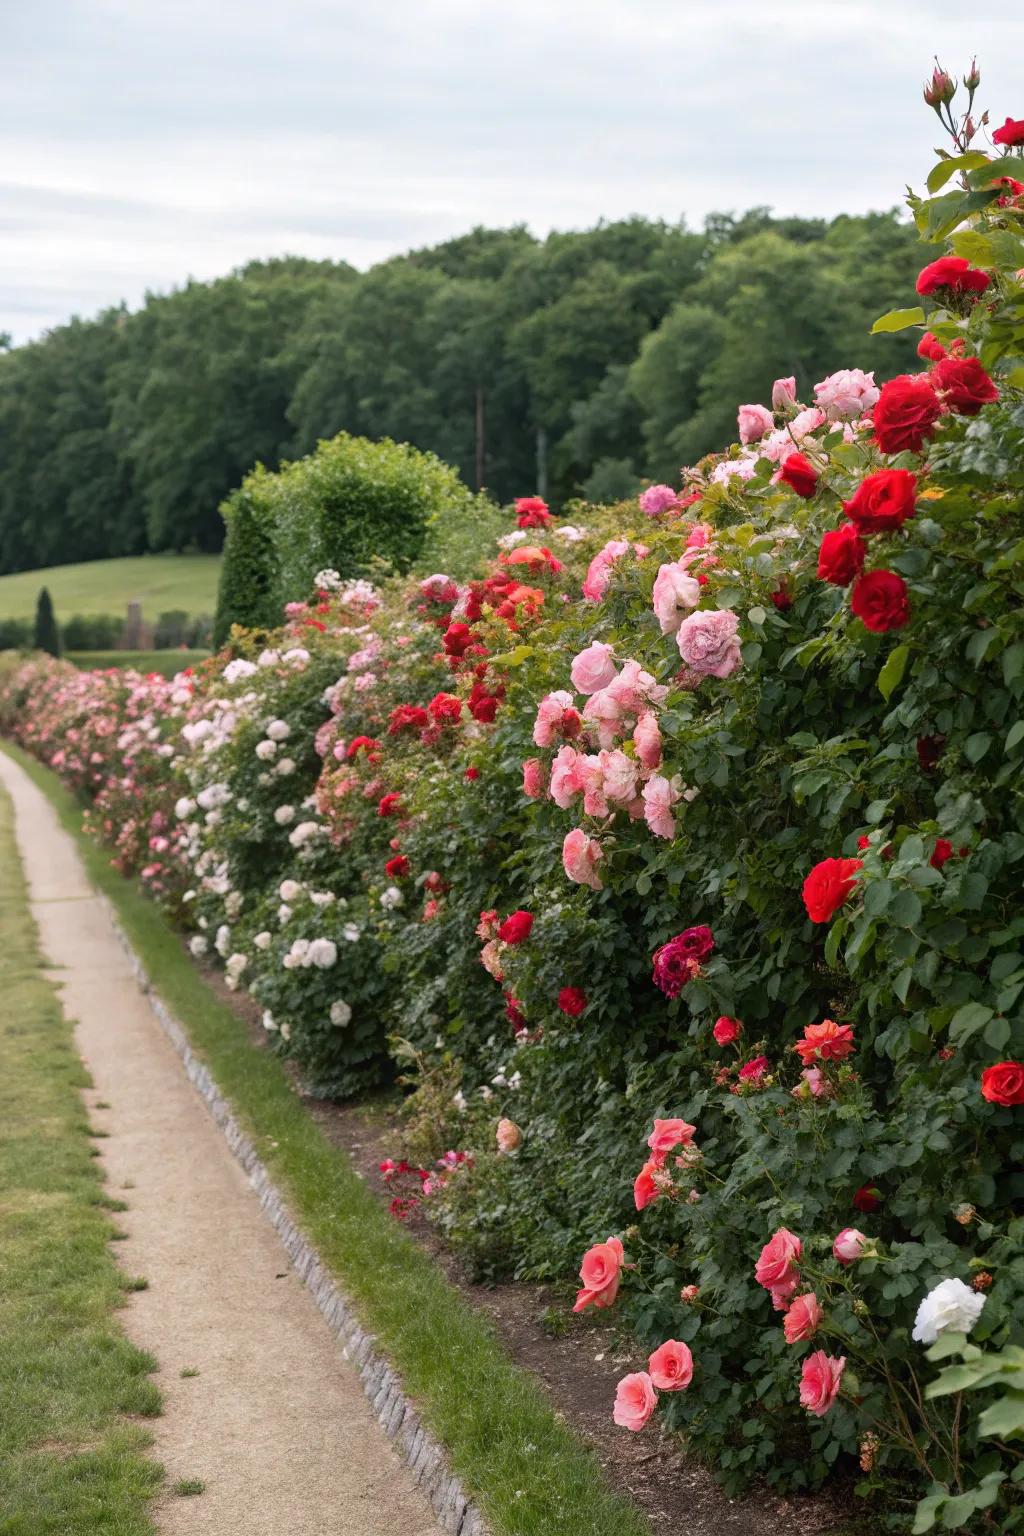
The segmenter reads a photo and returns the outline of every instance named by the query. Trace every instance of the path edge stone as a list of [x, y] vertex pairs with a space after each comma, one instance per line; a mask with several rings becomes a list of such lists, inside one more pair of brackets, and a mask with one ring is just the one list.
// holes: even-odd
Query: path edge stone
[[355, 1368], [375, 1419], [416, 1482], [425, 1492], [441, 1528], [452, 1536], [490, 1536], [489, 1529], [450, 1469], [443, 1446], [426, 1430], [392, 1367], [375, 1348], [376, 1338], [362, 1329], [350, 1302], [292, 1216], [250, 1139], [244, 1134], [210, 1072], [192, 1048], [184, 1028], [155, 989], [109, 898], [97, 892], [138, 986], [156, 1020], [180, 1058], [187, 1077], [226, 1140], [229, 1149], [246, 1174], [264, 1212], [277, 1233], [294, 1270], [310, 1292], [317, 1307], [341, 1348], [341, 1356]]

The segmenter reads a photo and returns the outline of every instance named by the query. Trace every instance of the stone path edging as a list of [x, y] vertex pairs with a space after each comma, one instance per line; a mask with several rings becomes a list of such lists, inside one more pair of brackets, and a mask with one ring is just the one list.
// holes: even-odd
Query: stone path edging
[[341, 1345], [343, 1357], [356, 1364], [364, 1392], [383, 1431], [427, 1495], [440, 1526], [452, 1536], [490, 1536], [482, 1517], [466, 1496], [457, 1478], [448, 1469], [444, 1450], [425, 1429], [392, 1368], [374, 1349], [375, 1338], [362, 1329], [349, 1303], [291, 1215], [249, 1138], [243, 1133], [207, 1067], [196, 1057], [183, 1027], [154, 988], [108, 898], [98, 894], [119, 943], [124, 950], [140, 990], [160, 1026], [181, 1059], [186, 1074], [246, 1174], [264, 1212], [279, 1235], [291, 1263], [311, 1293], [317, 1307]]

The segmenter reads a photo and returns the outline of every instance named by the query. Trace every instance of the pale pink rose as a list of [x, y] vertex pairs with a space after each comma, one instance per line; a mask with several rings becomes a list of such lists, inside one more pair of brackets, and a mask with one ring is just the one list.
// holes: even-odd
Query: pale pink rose
[[658, 767], [662, 757], [662, 740], [657, 718], [652, 711], [640, 716], [634, 729], [633, 738], [638, 760], [644, 769], [650, 771]]
[[739, 458], [722, 460], [715, 467], [710, 476], [712, 483], [728, 486], [733, 479], [750, 480], [756, 472], [757, 460], [757, 455], [752, 454]]
[[595, 641], [575, 657], [572, 664], [570, 674], [574, 688], [582, 694], [590, 695], [607, 686], [616, 676], [616, 667], [613, 657], [613, 647], [609, 644]]
[[584, 721], [596, 726], [601, 747], [608, 748], [614, 744], [617, 737], [622, 734], [622, 730], [625, 710], [608, 688], [602, 688], [587, 699], [582, 712]]
[[582, 765], [582, 755], [569, 745], [561, 747], [553, 760], [549, 787], [552, 798], [561, 809], [568, 809], [576, 797], [583, 792], [584, 780]]
[[564, 870], [569, 879], [597, 890], [603, 887], [596, 869], [603, 857], [603, 851], [599, 842], [591, 838], [580, 828], [569, 831], [564, 840], [562, 853]]
[[684, 1389], [689, 1386], [693, 1375], [693, 1359], [691, 1351], [685, 1342], [668, 1340], [656, 1349], [649, 1358], [648, 1369], [653, 1386], [661, 1391], [675, 1391]]
[[639, 497], [639, 507], [648, 517], [654, 517], [677, 506], [678, 502], [678, 495], [670, 486], [658, 484], [647, 488]]
[[764, 407], [758, 404], [745, 404], [738, 407], [738, 430], [740, 443], [746, 445], [757, 441], [774, 427], [773, 415]]
[[573, 1312], [580, 1312], [591, 1304], [600, 1309], [610, 1307], [616, 1299], [619, 1287], [624, 1256], [623, 1245], [617, 1237], [611, 1237], [604, 1243], [596, 1244], [587, 1251], [581, 1264], [580, 1275], [583, 1284], [578, 1293]]
[[847, 1265], [861, 1258], [867, 1239], [864, 1234], [856, 1229], [845, 1228], [836, 1237], [833, 1244], [833, 1255], [842, 1265]]
[[587, 754], [579, 759], [579, 768], [583, 779], [584, 813], [589, 816], [603, 817], [608, 815], [608, 805], [605, 796], [605, 783], [603, 767], [599, 755]]
[[653, 588], [653, 607], [660, 624], [662, 634], [674, 633], [687, 611], [696, 608], [700, 600], [701, 590], [699, 583], [685, 569], [681, 564], [663, 564], [659, 569]]
[[675, 820], [671, 813], [671, 808], [680, 798], [680, 793], [667, 778], [659, 774], [653, 774], [643, 786], [644, 815], [647, 825], [655, 835], [665, 839], [671, 839], [675, 833]]
[[799, 1275], [799, 1261], [802, 1255], [802, 1240], [786, 1228], [781, 1226], [763, 1247], [755, 1268], [755, 1278], [759, 1284], [770, 1290], [784, 1287]]
[[815, 401], [831, 421], [857, 419], [871, 411], [879, 398], [880, 390], [875, 384], [873, 371], [866, 373], [860, 369], [838, 370], [815, 386]]
[[622, 712], [638, 717], [648, 705], [660, 705], [668, 695], [668, 688], [658, 684], [652, 674], [645, 671], [636, 660], [627, 660], [616, 678], [610, 683], [605, 691], [609, 697], [617, 703]]
[[608, 801], [629, 802], [637, 795], [637, 767], [635, 762], [619, 749], [614, 750], [602, 750], [599, 754], [598, 759], [603, 777], [604, 795]]
[[696, 1133], [696, 1127], [679, 1118], [663, 1119], [656, 1118], [653, 1123], [653, 1130], [646, 1143], [653, 1153], [655, 1162], [663, 1163], [666, 1156], [678, 1146], [688, 1146], [692, 1141]]
[[799, 1285], [798, 1276], [794, 1276], [778, 1286], [770, 1288], [770, 1295], [773, 1307], [776, 1312], [786, 1312]]
[[538, 758], [531, 758], [524, 761], [523, 766], [523, 788], [524, 794], [531, 798], [539, 798], [544, 794], [546, 786], [546, 774], [544, 766]]
[[815, 1067], [804, 1069], [801, 1073], [801, 1082], [791, 1090], [791, 1095], [800, 1099], [805, 1099], [811, 1097], [828, 1096], [829, 1090], [829, 1082], [820, 1068]]
[[780, 465], [785, 462], [789, 456], [798, 451], [797, 446], [787, 429], [780, 429], [768, 435], [759, 445], [759, 453], [761, 457]]
[[846, 1361], [845, 1357], [832, 1357], [827, 1355], [819, 1349], [804, 1360], [799, 1396], [800, 1404], [815, 1416], [822, 1417], [830, 1410], [839, 1391], [842, 1376]]
[[637, 560], [641, 560], [647, 557], [650, 552], [649, 547], [639, 542], [634, 542], [632, 547]]
[[571, 712], [570, 721], [572, 715], [576, 715], [573, 696], [565, 690], [559, 690], [546, 695], [539, 703], [533, 731], [533, 739], [536, 746], [545, 747], [552, 746], [558, 736], [565, 734], [566, 712]]
[[702, 610], [690, 614], [679, 627], [676, 640], [683, 661], [689, 670], [698, 675], [709, 675], [721, 679], [726, 678], [740, 666], [742, 658], [739, 641], [736, 637], [738, 618], [729, 610]]
[[585, 599], [590, 602], [600, 602], [606, 593], [611, 577], [611, 566], [630, 550], [629, 542], [625, 540], [611, 540], [592, 559], [582, 586], [582, 592]]
[[790, 1305], [784, 1320], [784, 1335], [787, 1343], [791, 1344], [812, 1339], [821, 1324], [824, 1315], [814, 1293], [805, 1293], [795, 1298]]
[[513, 1152], [519, 1147], [522, 1141], [522, 1133], [519, 1127], [510, 1119], [504, 1117], [499, 1120], [496, 1130], [496, 1141], [499, 1152], [506, 1154]]
[[499, 945], [497, 939], [490, 939], [482, 948], [480, 954], [480, 961], [494, 980], [501, 981], [503, 977]]
[[824, 424], [826, 419], [824, 412], [815, 406], [799, 412], [789, 424], [790, 433], [798, 441]]
[[780, 412], [785, 410], [796, 402], [796, 384], [795, 375], [785, 378], [779, 378], [774, 381], [771, 394], [771, 402], [774, 410]]
[[641, 1430], [649, 1420], [656, 1406], [657, 1398], [650, 1375], [645, 1371], [624, 1376], [618, 1384], [613, 1412], [613, 1420], [616, 1425], [635, 1432]]

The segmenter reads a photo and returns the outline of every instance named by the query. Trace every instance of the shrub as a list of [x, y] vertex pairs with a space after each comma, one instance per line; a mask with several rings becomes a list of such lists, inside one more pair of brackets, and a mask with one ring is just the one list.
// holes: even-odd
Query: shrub
[[217, 610], [213, 630], [213, 644], [218, 647], [225, 644], [233, 624], [248, 628], [270, 628], [279, 622], [283, 603], [274, 553], [272, 529], [277, 478], [259, 464], [222, 505], [221, 512], [227, 526], [219, 582]]
[[34, 632], [34, 626], [32, 621], [0, 618], [0, 651], [26, 649], [31, 645]]
[[110, 650], [116, 648], [124, 627], [124, 620], [116, 615], [75, 615], [64, 624], [63, 638], [65, 649], [70, 652]]
[[55, 657], [60, 656], [62, 650], [60, 633], [54, 613], [52, 601], [48, 590], [45, 586], [40, 591], [37, 603], [34, 627], [33, 642], [35, 649], [45, 652]]

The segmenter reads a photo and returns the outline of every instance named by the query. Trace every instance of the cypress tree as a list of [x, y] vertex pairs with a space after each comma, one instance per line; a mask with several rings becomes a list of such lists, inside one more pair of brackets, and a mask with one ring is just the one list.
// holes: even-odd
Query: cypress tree
[[34, 648], [59, 658], [61, 652], [61, 637], [55, 616], [52, 601], [48, 590], [45, 586], [40, 592], [37, 603], [34, 632]]

